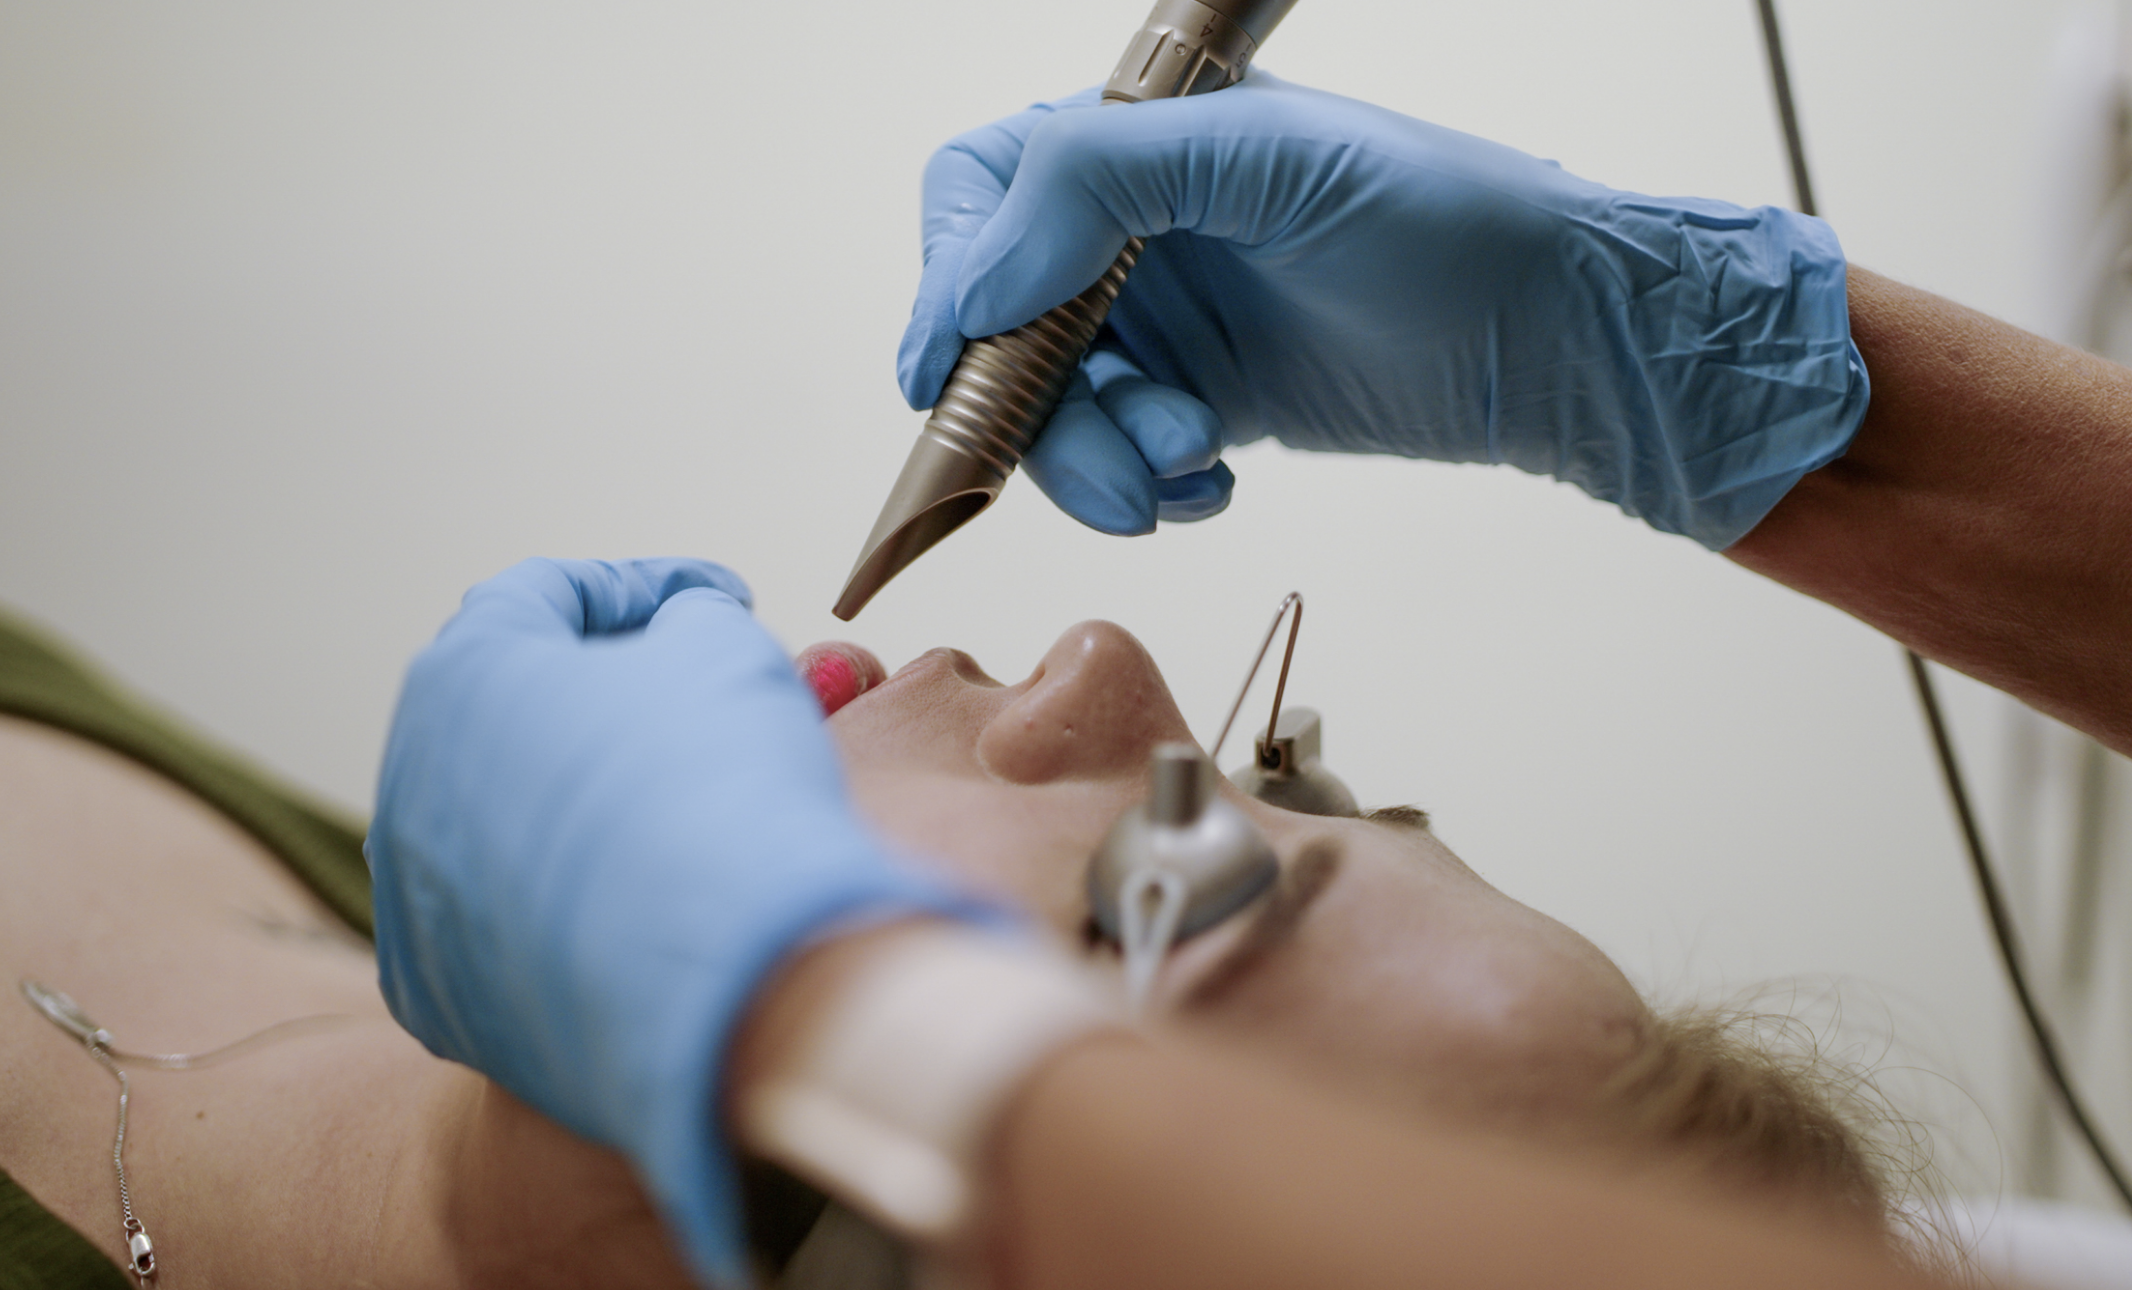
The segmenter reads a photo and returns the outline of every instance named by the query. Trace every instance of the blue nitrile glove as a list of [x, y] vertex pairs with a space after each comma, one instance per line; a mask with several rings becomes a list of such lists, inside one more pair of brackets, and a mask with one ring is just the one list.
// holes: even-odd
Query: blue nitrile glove
[[817, 702], [776, 643], [750, 616], [746, 585], [726, 568], [692, 559], [606, 563], [530, 560], [470, 590], [458, 614], [410, 667], [389, 738], [369, 842], [382, 990], [396, 1018], [435, 1053], [482, 1070], [538, 1110], [631, 1158], [699, 1277], [739, 1284], [746, 1268], [735, 1174], [718, 1116], [723, 1056], [753, 992], [779, 960], [828, 926], [917, 912], [976, 913], [974, 902], [893, 862], [855, 817]]
[[1078, 383], [1024, 463], [1056, 504], [1095, 528], [1122, 534], [1221, 509], [1230, 479], [1213, 461], [1222, 447], [1270, 435], [1293, 447], [1512, 464], [1571, 482], [1660, 528], [1721, 549], [1748, 531], [1802, 475], [1842, 454], [1866, 412], [1868, 377], [1848, 332], [1844, 256], [1826, 224], [1788, 211], [1613, 191], [1500, 145], [1254, 72], [1233, 88], [1197, 97], [1098, 108], [1093, 90], [962, 135], [933, 156], [924, 180], [925, 273], [898, 360], [902, 388], [914, 408], [934, 402], [966, 337], [1004, 332], [1086, 289], [1133, 234], [1150, 238]]

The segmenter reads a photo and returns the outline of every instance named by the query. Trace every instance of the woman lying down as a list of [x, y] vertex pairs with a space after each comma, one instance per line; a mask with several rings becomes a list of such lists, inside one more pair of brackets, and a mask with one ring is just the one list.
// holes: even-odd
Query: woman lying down
[[[151, 1238], [161, 1287], [690, 1285], [689, 1263], [624, 1157], [561, 1128], [473, 1070], [432, 1056], [387, 1014], [372, 953], [358, 834], [131, 704], [53, 647], [0, 619], [0, 838], [0, 1227], [0, 1263], [44, 1287], [121, 1285], [131, 1214]], [[1871, 1264], [1878, 1244], [1901, 1280], [1886, 1181], [1834, 1097], [1797, 1064], [1737, 1046], [1717, 1020], [1655, 1014], [1599, 950], [1562, 924], [1499, 893], [1438, 841], [1411, 807], [1346, 819], [1293, 814], [1229, 791], [1282, 862], [1272, 895], [1172, 955], [1153, 986], [1154, 1029], [1257, 1063], [1377, 1122], [1436, 1126], [1475, 1158], [1557, 1159], [1715, 1207], [1719, 1224], [1771, 1222], [1777, 1242], [1806, 1230]], [[1115, 954], [1087, 935], [1086, 862], [1120, 812], [1144, 798], [1150, 748], [1191, 736], [1154, 662], [1126, 630], [1100, 621], [1070, 627], [1023, 681], [1002, 685], [957, 650], [931, 651], [878, 683], [880, 665], [854, 646], [819, 647], [808, 656], [858, 809], [899, 851], [1032, 918], [1107, 972]], [[118, 1083], [80, 1039], [13, 994], [23, 980], [66, 994], [127, 1053], [202, 1052], [294, 1018], [326, 1016], [196, 1070], [130, 1065], [124, 1206], [112, 1162]], [[748, 1223], [757, 1270], [776, 1275], [821, 1206], [789, 1178], [751, 1168]], [[1014, 1248], [995, 1231], [961, 1266], [998, 1285], [1072, 1284], [1081, 1273], [1034, 1245]], [[993, 1171], [981, 1209], [1035, 1203], [1011, 1167]], [[1301, 1181], [1341, 1170], [1305, 1152], [1290, 1163]], [[1166, 1285], [1196, 1281], [1189, 1265], [1169, 1265]], [[1447, 1267], [1475, 1252], [1441, 1249]]]

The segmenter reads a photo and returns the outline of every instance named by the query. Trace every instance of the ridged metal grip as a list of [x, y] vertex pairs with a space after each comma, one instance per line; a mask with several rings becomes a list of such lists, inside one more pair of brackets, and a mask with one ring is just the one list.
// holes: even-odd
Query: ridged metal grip
[[[1072, 300], [1009, 332], [967, 342], [832, 611], [848, 622], [888, 580], [991, 503], [1047, 423], [1145, 244], [1134, 237], [1097, 282]], [[1295, 0], [1158, 0], [1103, 88], [1107, 106], [1196, 94], [1222, 89], [1242, 79], [1252, 55]]]
[[[1087, 291], [1020, 328], [968, 342], [924, 429], [992, 466], [1004, 482], [1046, 424], [1145, 244], [1132, 237], [1111, 267]], [[1106, 82], [1103, 96], [1106, 106], [1211, 92], [1233, 84], [1244, 75], [1257, 40], [1228, 14], [1199, 0], [1159, 0]], [[1241, 0], [1251, 19], [1270, 25], [1286, 12], [1286, 4]]]
[[1021, 327], [968, 342], [923, 429], [990, 466], [1003, 481], [1011, 474], [1057, 407], [1067, 385], [1121, 289], [1145, 242], [1133, 237], [1098, 281], [1081, 294]]

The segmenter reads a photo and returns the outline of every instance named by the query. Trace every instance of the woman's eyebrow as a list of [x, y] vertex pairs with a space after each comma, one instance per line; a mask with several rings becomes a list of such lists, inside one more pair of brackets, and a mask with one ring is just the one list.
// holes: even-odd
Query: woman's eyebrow
[[1233, 947], [1200, 978], [1183, 1001], [1187, 1008], [1216, 1003], [1292, 935], [1311, 903], [1324, 891], [1340, 867], [1343, 854], [1337, 840], [1319, 836], [1307, 842], [1294, 862], [1282, 875], [1271, 894]]

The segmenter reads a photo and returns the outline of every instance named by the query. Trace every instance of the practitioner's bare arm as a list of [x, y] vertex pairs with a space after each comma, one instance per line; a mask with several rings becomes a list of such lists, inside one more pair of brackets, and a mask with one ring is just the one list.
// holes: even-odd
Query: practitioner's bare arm
[[[1276, 1073], [1248, 1055], [1182, 1043], [1155, 1046], [1129, 1037], [1088, 1039], [1046, 1062], [1012, 1102], [991, 1137], [992, 1204], [983, 1238], [985, 1263], [1002, 1290], [1290, 1290], [1297, 1286], [1470, 1288], [1575, 1286], [1589, 1290], [1705, 1290], [1709, 1287], [1912, 1288], [1932, 1284], [1900, 1269], [1865, 1231], [1761, 1213], [1699, 1193], [1682, 1177], [1561, 1155], [1382, 1112]], [[734, 1065], [736, 1088], [779, 1059], [774, 1047], [804, 1036], [811, 1014], [866, 968], [869, 953], [895, 931], [843, 938], [811, 953], [782, 975], [755, 1012]]]
[[1848, 275], [1853, 332], [1872, 377], [1872, 409], [1847, 455], [1804, 478], [1729, 554], [1743, 565], [1840, 607], [1924, 654], [2019, 696], [2121, 751], [2132, 752], [2132, 372], [1853, 266]]
[[1382, 1115], [1279, 1077], [1238, 1056], [1186, 1049], [1167, 1051], [1098, 1041], [1072, 1050], [1037, 1076], [1001, 1133], [998, 1159], [1006, 1191], [995, 1246], [1003, 1284], [1016, 1290], [1343, 1287], [1540, 1287], [1706, 1290], [1710, 1287], [1909, 1287], [1930, 1284], [1900, 1269], [1859, 1233], [1755, 1214], [1694, 1196], [1675, 1180], [1616, 1169]]

